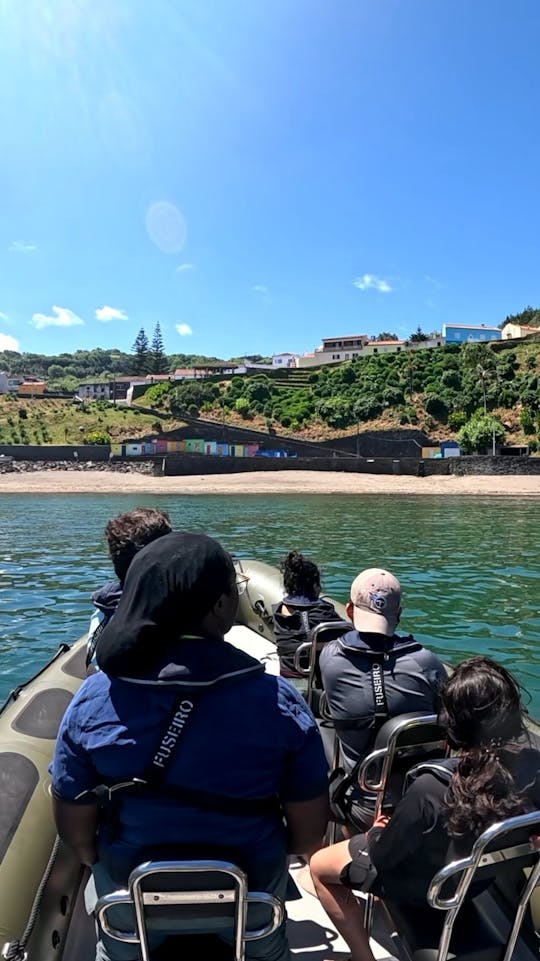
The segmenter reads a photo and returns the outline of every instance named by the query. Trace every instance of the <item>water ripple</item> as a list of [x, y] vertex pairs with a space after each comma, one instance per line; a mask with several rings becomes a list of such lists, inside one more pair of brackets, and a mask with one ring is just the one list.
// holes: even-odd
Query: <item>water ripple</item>
[[159, 506], [168, 510], [177, 528], [205, 531], [221, 539], [228, 548], [245, 557], [254, 556], [275, 566], [288, 548], [299, 547], [321, 564], [325, 591], [345, 601], [352, 578], [364, 567], [383, 565], [396, 572], [404, 586], [404, 628], [451, 660], [482, 652], [493, 654], [514, 671], [531, 692], [533, 709], [540, 715], [540, 560], [537, 548], [540, 537], [540, 504], [529, 500], [444, 497], [414, 498], [403, 496], [198, 496], [19, 496], [4, 497], [0, 504], [0, 700], [64, 641], [71, 641], [86, 629], [90, 612], [90, 593], [111, 575], [102, 532], [109, 517], [137, 506]]

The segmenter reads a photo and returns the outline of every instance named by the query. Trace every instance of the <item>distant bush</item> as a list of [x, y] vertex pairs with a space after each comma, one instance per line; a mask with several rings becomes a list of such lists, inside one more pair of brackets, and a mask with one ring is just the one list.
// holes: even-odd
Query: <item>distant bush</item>
[[451, 429], [457, 431], [461, 429], [466, 424], [468, 419], [466, 414], [462, 411], [456, 411], [449, 414], [448, 419], [448, 424]]
[[89, 433], [84, 439], [85, 444], [106, 445], [111, 443], [111, 438], [110, 434], [105, 431], [101, 430], [94, 430]]
[[525, 435], [531, 435], [535, 433], [535, 427], [533, 417], [531, 412], [529, 408], [523, 407], [520, 413], [520, 423], [522, 428]]
[[242, 417], [248, 419], [251, 415], [250, 404], [247, 398], [241, 397], [236, 400], [234, 408], [237, 413]]
[[482, 453], [491, 452], [494, 437], [496, 446], [503, 443], [506, 433], [504, 426], [498, 418], [491, 414], [485, 414], [477, 411], [461, 429], [458, 434], [458, 441], [462, 450], [466, 454], [478, 452]]
[[27, 419], [28, 415], [27, 411], [25, 408], [21, 407], [20, 409], [19, 407], [18, 415], [20, 419]]

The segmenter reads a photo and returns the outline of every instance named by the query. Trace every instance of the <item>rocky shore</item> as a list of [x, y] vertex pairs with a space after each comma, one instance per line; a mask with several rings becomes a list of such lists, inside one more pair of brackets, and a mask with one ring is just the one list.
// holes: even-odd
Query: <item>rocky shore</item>
[[0, 474], [35, 473], [46, 471], [95, 472], [122, 474], [131, 474], [154, 475], [157, 466], [151, 461], [133, 462], [109, 462], [70, 460], [52, 461], [21, 461], [5, 456], [0, 456]]

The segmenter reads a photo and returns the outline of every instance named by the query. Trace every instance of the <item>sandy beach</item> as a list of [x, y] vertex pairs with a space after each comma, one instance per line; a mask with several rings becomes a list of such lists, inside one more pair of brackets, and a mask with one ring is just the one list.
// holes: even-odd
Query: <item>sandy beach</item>
[[103, 471], [53, 471], [10, 473], [0, 475], [0, 494], [22, 494], [26, 493], [47, 494], [179, 494], [183, 495], [214, 494], [248, 495], [254, 494], [375, 494], [498, 496], [540, 497], [540, 476], [520, 475], [482, 475], [415, 478], [417, 477], [292, 470], [281, 472], [263, 472], [181, 477], [155, 477], [134, 473], [118, 473]]

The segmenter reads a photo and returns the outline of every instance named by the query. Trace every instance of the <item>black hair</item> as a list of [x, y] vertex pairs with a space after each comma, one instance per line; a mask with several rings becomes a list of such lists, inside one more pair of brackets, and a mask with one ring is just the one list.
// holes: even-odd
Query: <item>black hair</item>
[[288, 594], [294, 596], [306, 596], [313, 599], [318, 598], [320, 593], [320, 572], [316, 564], [306, 558], [296, 550], [290, 550], [280, 564], [280, 570], [283, 576], [284, 586]]
[[526, 805], [512, 773], [516, 756], [520, 750], [518, 742], [525, 733], [524, 716], [526, 712], [522, 704], [519, 684], [507, 670], [489, 657], [477, 656], [459, 664], [442, 688], [439, 721], [446, 727], [449, 745], [461, 752], [459, 763], [453, 775], [445, 801], [445, 814], [448, 831], [451, 837], [473, 839], [492, 823], [523, 812]]

